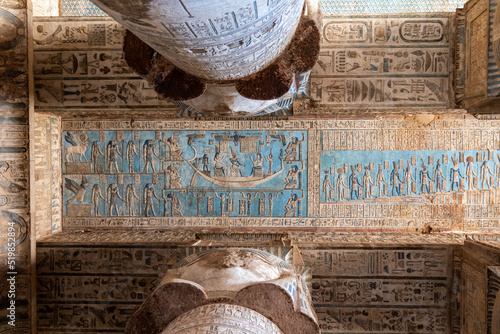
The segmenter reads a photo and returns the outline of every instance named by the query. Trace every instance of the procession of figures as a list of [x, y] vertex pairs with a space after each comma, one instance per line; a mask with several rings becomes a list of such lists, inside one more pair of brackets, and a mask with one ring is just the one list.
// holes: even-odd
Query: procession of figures
[[307, 147], [305, 132], [263, 131], [114, 131], [66, 131], [64, 135], [63, 156], [65, 168], [64, 184], [65, 212], [67, 216], [91, 217], [106, 216], [141, 216], [145, 217], [164, 216], [172, 217], [195, 216], [234, 216], [297, 217], [305, 215], [306, 203], [304, 191], [307, 181], [306, 167]]
[[[321, 189], [321, 202], [340, 202], [372, 199], [377, 198], [427, 196], [434, 194], [450, 192], [460, 192], [478, 190], [487, 190], [500, 187], [500, 154], [495, 155], [493, 151], [467, 152], [436, 152], [434, 156], [426, 152], [420, 157], [416, 155], [411, 156], [407, 159], [389, 160], [374, 162], [349, 164], [339, 163], [334, 163], [334, 167], [323, 170]], [[417, 152], [389, 152], [393, 156], [402, 156], [415, 154]], [[361, 152], [357, 159], [363, 157]], [[370, 152], [366, 158], [370, 159]]]

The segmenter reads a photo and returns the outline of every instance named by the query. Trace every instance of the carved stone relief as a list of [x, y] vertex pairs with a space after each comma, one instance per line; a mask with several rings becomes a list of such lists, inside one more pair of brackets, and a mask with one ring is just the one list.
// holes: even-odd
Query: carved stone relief
[[461, 314], [462, 322], [461, 333], [486, 332], [487, 302], [486, 298], [478, 298], [478, 296], [486, 296], [488, 288], [487, 287], [487, 281], [485, 276], [483, 270], [469, 263], [464, 261], [462, 265], [462, 281], [461, 288], [463, 292], [461, 295]]
[[500, 331], [500, 320], [499, 316], [500, 312], [500, 267], [488, 267], [488, 290], [487, 303], [488, 307], [487, 320], [487, 333], [492, 334]]
[[312, 283], [312, 291], [313, 305], [318, 315], [319, 323], [323, 333], [349, 332], [394, 333], [409, 331], [427, 333], [447, 333], [449, 314], [446, 309], [449, 302], [449, 294], [448, 283], [450, 275], [449, 265], [451, 252], [447, 248], [439, 247], [408, 249], [394, 247], [376, 248], [372, 247], [362, 248], [334, 249], [330, 246], [319, 250], [317, 245], [302, 249], [302, 256], [306, 265], [311, 266], [313, 274]]
[[[0, 258], [0, 304], [5, 306], [2, 311], [2, 321], [0, 325], [0, 332], [28, 332], [30, 328], [31, 312], [30, 308], [31, 294], [30, 270], [31, 266], [29, 204], [28, 101], [28, 75], [27, 58], [28, 52], [27, 29], [27, 11], [25, 1], [15, 1], [0, 2], [0, 73]], [[12, 313], [12, 304], [16, 309]]]
[[178, 317], [168, 325], [162, 333], [169, 334], [174, 334], [207, 333], [215, 328], [220, 333], [236, 331], [243, 334], [280, 334], [282, 333], [274, 323], [262, 315], [250, 309], [236, 305], [224, 304], [208, 304], [210, 305], [201, 306]]
[[500, 136], [498, 121], [480, 122], [471, 118], [443, 117], [435, 120], [432, 115], [428, 123], [421, 123], [415, 118], [375, 120], [307, 120], [273, 121], [272, 126], [267, 121], [209, 121], [201, 122], [177, 121], [63, 121], [64, 223], [68, 229], [99, 227], [121, 228], [134, 226], [144, 228], [195, 227], [272, 227], [345, 228], [356, 230], [387, 228], [414, 231], [429, 225], [431, 229], [443, 231], [494, 231], [498, 229], [500, 154], [495, 145]]
[[305, 0], [295, 0], [267, 1], [257, 0], [255, 1], [236, 1], [222, 4], [215, 1], [199, 3], [176, 1], [156, 2], [154, 7], [143, 4], [119, 1], [95, 1], [107, 14], [113, 17], [180, 69], [195, 76], [212, 80], [230, 80], [247, 76], [255, 73], [269, 64], [282, 52], [290, 41], [297, 26]]
[[465, 83], [466, 87], [465, 94], [465, 99], [483, 98], [487, 85], [487, 59], [485, 55], [487, 49], [489, 33], [488, 1], [474, 1], [468, 3], [466, 15], [466, 24], [468, 29], [466, 31], [466, 62]]
[[35, 201], [37, 236], [37, 240], [56, 231], [60, 231], [62, 227], [61, 224], [62, 211], [61, 200], [61, 178], [62, 174], [61, 167], [61, 143], [60, 118], [52, 115], [43, 115], [37, 114], [35, 120], [35, 143], [34, 147], [35, 161]]
[[[401, 333], [410, 328], [415, 332], [427, 333], [431, 332], [446, 333], [450, 315], [447, 311], [452, 292], [448, 289], [452, 275], [452, 248], [440, 245], [429, 246], [374, 247], [344, 246], [340, 249], [317, 249], [317, 244], [311, 243], [300, 251], [304, 264], [310, 271], [311, 295], [322, 333], [346, 332]], [[133, 313], [157, 287], [161, 286], [160, 279], [168, 269], [177, 264], [172, 272], [177, 280], [185, 278], [181, 273], [191, 266], [204, 266], [204, 262], [199, 262], [207, 252], [202, 248], [165, 248], [150, 246], [118, 246], [107, 248], [97, 246], [69, 247], [61, 243], [57, 245], [43, 245], [39, 250], [38, 260], [39, 320], [40, 328], [46, 331], [55, 330], [88, 328], [94, 330], [122, 331]], [[294, 252], [267, 246], [264, 250], [279, 256], [290, 263], [295, 261]], [[283, 280], [282, 289], [293, 291], [293, 287]], [[217, 289], [212, 292], [227, 296], [235, 294]], [[113, 306], [100, 304], [105, 301], [113, 301]], [[188, 254], [194, 254], [183, 260]], [[306, 295], [306, 291], [298, 295]]]
[[[207, 103], [228, 94], [228, 85], [210, 86], [211, 97], [193, 99], [188, 105], [183, 102], [172, 102], [160, 97], [151, 85], [128, 67], [122, 50], [125, 28], [109, 18], [45, 18], [37, 17], [35, 21], [34, 37], [35, 41], [35, 91], [37, 107], [41, 110], [45, 109], [57, 110], [58, 114], [71, 112], [96, 113], [100, 116], [103, 113], [96, 112], [95, 107], [110, 109], [107, 114], [123, 115], [118, 109], [126, 110], [134, 107], [134, 117], [140, 115], [148, 117], [153, 113], [162, 117], [201, 116], [207, 114]], [[290, 113], [293, 102], [297, 96], [302, 96], [308, 92], [307, 87], [309, 72], [301, 73], [287, 93], [276, 100], [264, 101], [244, 100], [253, 102], [252, 110], [261, 110], [258, 114], [278, 113], [286, 115]], [[241, 95], [238, 94], [240, 102], [236, 101], [232, 108], [245, 114], [250, 108], [250, 104], [245, 107], [241, 105]]]
[[323, 21], [323, 30], [320, 57], [311, 75], [311, 97], [318, 107], [339, 108], [362, 108], [369, 104], [373, 107], [401, 106], [408, 107], [447, 107], [451, 105], [449, 79], [453, 66], [450, 44], [451, 32], [449, 14], [420, 14], [411, 16], [399, 15], [393, 17], [370, 15], [358, 18], [326, 17]]
[[[129, 217], [205, 217], [209, 216], [228, 217], [237, 216], [298, 217], [306, 215], [307, 202], [304, 197], [307, 185], [307, 133], [303, 131], [159, 131], [142, 131], [65, 131], [63, 135], [65, 139], [63, 156], [65, 161], [64, 188], [65, 216], [72, 217], [124, 216]], [[215, 202], [214, 208], [209, 206], [209, 197]]]
[[[500, 70], [500, 15], [498, 10], [497, 12], [498, 1], [494, 0], [489, 0], [489, 35], [488, 56], [488, 97], [498, 97], [500, 94], [500, 82], [498, 78]], [[494, 62], [492, 61], [494, 58]]]

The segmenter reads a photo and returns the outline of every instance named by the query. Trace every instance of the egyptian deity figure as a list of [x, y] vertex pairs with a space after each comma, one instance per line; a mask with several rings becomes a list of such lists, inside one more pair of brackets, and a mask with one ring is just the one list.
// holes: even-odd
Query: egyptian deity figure
[[175, 193], [171, 192], [165, 196], [165, 193], [163, 196], [164, 201], [165, 199], [164, 210], [164, 214], [166, 217], [167, 213], [167, 203], [170, 202], [171, 208], [171, 216], [174, 217], [181, 217], [183, 216], [182, 209], [183, 208], [181, 203], [179, 199], [176, 195]]
[[154, 209], [153, 198], [154, 196], [158, 201], [160, 200], [156, 193], [153, 183], [149, 183], [145, 185], [143, 193], [143, 202], [145, 205], [144, 214], [147, 218], [149, 215], [150, 210], [152, 214], [151, 215], [156, 216]]
[[430, 191], [430, 181], [435, 181], [430, 177], [429, 172], [427, 169], [427, 165], [422, 161], [422, 169], [420, 172], [421, 192], [422, 193], [429, 193]]
[[390, 176], [391, 192], [391, 196], [394, 196], [394, 191], [396, 191], [396, 195], [398, 196], [402, 195], [400, 193], [400, 183], [403, 181], [401, 181], [399, 173], [397, 164], [394, 161], [393, 164], [393, 169], [391, 172]]
[[128, 213], [130, 217], [135, 215], [135, 209], [134, 211], [135, 203], [135, 199], [140, 200], [140, 199], [136, 193], [133, 184], [129, 184], [126, 189], [126, 201], [128, 209]]
[[217, 176], [225, 176], [225, 163], [224, 165], [223, 160], [224, 158], [219, 154], [221, 153], [215, 153], [214, 158], [214, 175]]
[[169, 147], [170, 159], [171, 160], [178, 161], [182, 161], [182, 151], [178, 142], [178, 140], [176, 136], [172, 136], [165, 140], [163, 136], [162, 142]]
[[98, 185], [99, 184], [94, 184], [93, 188], [92, 186], [91, 198], [91, 202], [93, 205], [94, 212], [94, 216], [100, 216], [99, 209], [99, 199], [105, 200]]
[[371, 197], [370, 190], [370, 186], [374, 185], [374, 183], [372, 181], [370, 173], [369, 168], [367, 165], [365, 168], [364, 176], [363, 174], [363, 179], [364, 199], [369, 198]]
[[304, 168], [299, 169], [297, 165], [292, 165], [286, 177], [285, 182], [285, 189], [290, 189], [299, 187], [298, 186], [298, 174], [304, 170]]
[[245, 195], [242, 191], [241, 193], [242, 197], [246, 199], [247, 204], [247, 208], [246, 212], [247, 216], [250, 216], [251, 212], [251, 200], [257, 196], [257, 193], [255, 193], [252, 197], [252, 194], [251, 193], [247, 193], [245, 197]]
[[245, 167], [245, 165], [241, 163], [240, 162], [237, 156], [237, 155], [236, 151], [232, 148], [231, 149], [231, 158], [229, 159], [231, 164], [230, 169], [230, 176], [238, 177], [242, 177], [243, 175], [241, 169], [241, 167]]
[[[272, 153], [272, 148], [270, 148], [270, 152], [268, 156], [265, 157], [265, 159], [268, 163], [268, 174], [271, 175], [272, 173], [273, 161], [274, 157]], [[499, 159], [500, 161], [500, 156]]]
[[500, 187], [500, 154], [498, 154], [497, 157], [499, 161], [499, 162], [496, 166], [495, 170], [496, 182], [497, 182], [496, 186], [499, 187]]
[[113, 207], [115, 210], [115, 212], [118, 217], [119, 213], [117, 205], [117, 198], [118, 198], [122, 201], [124, 200], [123, 199], [119, 193], [119, 191], [118, 187], [116, 183], [113, 183], [108, 186], [107, 193], [107, 195], [109, 207], [109, 216], [113, 216]]
[[[436, 192], [442, 192], [443, 190], [443, 183], [445, 178], [442, 171], [442, 167], [439, 159], [438, 158], [437, 163], [435, 170], [434, 177], [436, 184]], [[452, 186], [453, 188], [453, 183]]]
[[298, 202], [304, 198], [304, 196], [298, 197], [297, 194], [292, 193], [290, 198], [285, 206], [285, 217], [293, 217], [297, 216], [297, 212]]
[[204, 154], [204, 156], [202, 158], [203, 171], [210, 171], [209, 166], [209, 159], [207, 155], [208, 154]]
[[463, 179], [460, 168], [458, 166], [458, 162], [457, 160], [452, 158], [453, 166], [450, 170], [451, 191], [458, 190], [460, 190], [460, 179]]
[[[268, 215], [270, 218], [273, 214], [273, 199], [279, 197], [277, 196], [281, 193], [276, 193], [274, 197], [272, 193], [269, 193], [269, 195], [265, 195], [265, 193], [263, 193], [263, 196], [268, 199], [268, 206], [269, 212], [268, 210]], [[282, 191], [281, 194], [283, 194]]]
[[178, 197], [173, 193], [172, 196], [171, 200], [172, 216], [177, 217], [182, 217], [183, 215], [182, 210], [183, 208], [180, 201]]
[[[482, 189], [490, 188], [491, 184], [490, 185], [490, 180], [489, 175], [492, 176], [494, 176], [490, 168], [487, 160], [485, 160], [482, 164], [480, 168], [480, 176], [482, 181], [481, 183]], [[485, 186], [486, 184], [486, 188]]]
[[329, 174], [326, 174], [324, 179], [323, 182], [323, 190], [325, 194], [325, 202], [328, 202], [332, 200], [333, 198], [332, 194], [334, 194], [335, 189], [332, 185], [330, 181]]
[[354, 199], [354, 196], [356, 196], [356, 199], [359, 199], [359, 186], [363, 186], [362, 185], [359, 180], [355, 166], [351, 166], [351, 173], [349, 176], [350, 197], [350, 199]]
[[251, 156], [250, 159], [253, 164], [252, 171], [252, 176], [257, 177], [262, 177], [263, 172], [262, 171], [262, 165], [263, 161], [261, 153], [257, 153], [257, 158], [256, 156], [255, 161]]
[[202, 193], [196, 193], [196, 196], [193, 192], [192, 195], [196, 200], [197, 202], [197, 216], [200, 217], [201, 215], [201, 199], [206, 196]]
[[472, 156], [468, 156], [466, 160], [467, 162], [466, 173], [466, 178], [468, 186], [468, 190], [474, 190], [474, 177], [477, 177], [477, 174], [475, 173], [473, 165], [474, 159]]
[[170, 188], [174, 189], [178, 189], [182, 188], [181, 183], [182, 180], [179, 174], [179, 171], [177, 167], [173, 165], [169, 165], [165, 171], [165, 181], [168, 174], [170, 177]]
[[133, 140], [130, 140], [127, 145], [126, 152], [127, 150], [127, 157], [129, 164], [129, 173], [134, 173], [134, 156], [135, 154], [138, 158], [140, 157], [138, 153], [137, 152], [135, 144]]
[[155, 145], [154, 140], [153, 140], [147, 139], [149, 140], [146, 140], [143, 146], [143, 157], [145, 162], [145, 166], [143, 172], [148, 174], [149, 170], [149, 166], [151, 166], [154, 174], [156, 171], [154, 165], [153, 156], [154, 156], [159, 159], [161, 158], [156, 154], [155, 149]]
[[412, 182], [416, 182], [415, 178], [413, 176], [411, 169], [410, 162], [407, 161], [407, 166], [404, 172], [404, 176], [403, 178], [404, 184], [406, 188], [406, 194], [409, 195], [414, 194], [412, 187]]
[[93, 141], [91, 148], [91, 163], [92, 169], [94, 173], [99, 173], [99, 170], [98, 157], [100, 154], [103, 158], [104, 156], [104, 155], [97, 141]]
[[215, 195], [219, 200], [220, 198], [221, 215], [222, 216], [226, 216], [225, 203], [227, 198], [229, 198], [229, 195], [224, 194], [226, 193], [221, 193], [220, 197], [216, 192]]
[[377, 182], [377, 186], [379, 191], [379, 196], [377, 197], [382, 197], [384, 194], [384, 183], [386, 187], [388, 184], [388, 183], [385, 179], [385, 177], [382, 169], [382, 165], [379, 165], [376, 182]]
[[348, 187], [345, 183], [344, 176], [344, 172], [342, 168], [338, 168], [337, 170], [338, 176], [336, 181], [337, 199], [339, 201], [343, 201], [345, 198], [344, 192]]
[[301, 143], [305, 140], [304, 134], [302, 134], [302, 140], [298, 140], [298, 138], [296, 137], [292, 137], [290, 142], [289, 142], [287, 147], [285, 150], [285, 160], [289, 161], [293, 161], [298, 160], [298, 148]]
[[117, 156], [118, 154], [121, 158], [123, 156], [122, 155], [119, 149], [118, 143], [116, 140], [112, 140], [108, 142], [107, 147], [107, 151], [108, 167], [109, 173], [112, 173], [112, 168], [114, 165], [116, 172], [116, 173], [120, 173], [119, 168], [118, 170]]

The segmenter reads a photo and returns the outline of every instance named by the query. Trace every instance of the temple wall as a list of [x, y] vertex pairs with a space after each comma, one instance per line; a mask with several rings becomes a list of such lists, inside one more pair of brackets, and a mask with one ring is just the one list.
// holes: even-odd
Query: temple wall
[[[326, 17], [323, 23], [321, 58], [312, 73], [308, 90], [313, 103], [294, 110], [295, 117], [276, 117], [265, 119], [193, 119], [188, 109], [157, 97], [149, 85], [126, 66], [121, 49], [123, 28], [109, 18], [38, 18], [35, 22], [35, 94], [37, 110], [37, 186], [52, 187], [51, 209], [48, 198], [37, 192], [41, 242], [37, 248], [38, 327], [40, 332], [123, 332], [126, 321], [154, 289], [167, 269], [184, 257], [207, 247], [244, 246], [263, 249], [294, 264], [291, 246], [300, 248], [322, 333], [436, 333], [485, 332], [495, 318], [498, 273], [467, 253], [465, 238], [497, 247], [500, 217], [500, 122], [496, 116], [478, 119], [453, 106], [467, 97], [466, 84], [475, 86], [476, 75], [465, 78], [471, 66], [464, 35], [468, 17], [460, 12], [456, 36], [454, 14], [374, 15], [352, 18]], [[453, 76], [454, 50], [459, 50], [457, 74]], [[56, 153], [47, 154], [47, 147], [56, 147]], [[258, 230], [259, 235], [237, 235]]]
[[460, 251], [460, 257], [462, 262], [460, 276], [461, 281], [459, 298], [461, 323], [458, 333], [495, 333], [498, 329], [498, 317], [495, 312], [498, 308], [498, 302], [496, 302], [498, 289], [498, 274], [497, 270], [500, 259], [500, 253], [497, 247], [493, 247], [486, 243], [476, 243], [466, 242], [464, 246]]
[[[450, 308], [453, 251], [460, 239], [415, 235], [404, 237], [393, 235], [378, 236], [290, 234], [288, 238], [300, 251], [306, 276], [322, 333], [405, 333], [409, 331], [417, 333], [448, 333], [448, 324], [450, 320]], [[114, 243], [112, 247], [106, 247], [91, 235], [81, 234], [76, 245], [74, 236], [63, 236], [41, 243], [38, 248], [37, 280], [38, 284], [38, 323], [40, 332], [59, 333], [65, 331], [122, 332], [127, 320], [159, 283], [166, 270], [186, 256], [204, 250], [209, 245], [213, 247], [242, 245], [267, 251], [293, 264], [299, 263], [291, 249], [286, 246], [278, 246], [281, 241], [273, 239], [272, 235], [254, 235], [252, 240], [243, 241], [237, 235], [215, 234], [207, 238], [195, 239], [193, 234], [176, 235], [167, 233], [148, 239], [148, 244], [130, 240], [140, 240], [136, 232], [110, 233], [108, 242]], [[384, 247], [384, 241], [399, 239], [399, 243]], [[190, 246], [197, 241], [197, 247]]]
[[489, 266], [487, 276], [488, 274], [488, 286], [487, 305], [488, 309], [487, 318], [487, 324], [489, 333], [494, 333], [500, 331], [500, 323], [498, 318], [500, 303], [500, 296], [499, 292], [500, 288], [500, 274], [498, 266]]
[[0, 311], [0, 332], [28, 332], [31, 325], [30, 309], [31, 291], [30, 287], [31, 255], [30, 238], [31, 234], [29, 194], [30, 164], [28, 134], [28, 107], [29, 103], [28, 92], [28, 30], [27, 23], [28, 11], [25, 1], [2, 1], [0, 8], [0, 61], [0, 248], [0, 303], [2, 307]]

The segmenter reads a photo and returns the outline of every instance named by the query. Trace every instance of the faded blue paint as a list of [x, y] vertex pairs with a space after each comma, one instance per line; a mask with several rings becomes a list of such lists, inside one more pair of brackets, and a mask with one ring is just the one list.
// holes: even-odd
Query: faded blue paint
[[[416, 197], [421, 196], [421, 203], [424, 199], [421, 195], [429, 195], [437, 193], [456, 192], [462, 193], [468, 190], [485, 189], [491, 189], [500, 186], [500, 151], [483, 151], [323, 151], [321, 157], [320, 202], [339, 202], [363, 200], [381, 198], [414, 197], [412, 202], [419, 203]], [[345, 189], [343, 194], [339, 194], [339, 189]], [[344, 182], [339, 182], [339, 177], [344, 178]], [[366, 192], [369, 187], [370, 191]]]
[[[255, 217], [262, 216], [287, 217], [307, 216], [307, 131], [208, 131], [204, 132], [190, 131], [125, 131], [119, 136], [116, 131], [104, 131], [100, 142], [99, 131], [77, 132], [65, 131], [63, 135], [63, 160], [72, 162], [72, 168], [89, 168], [91, 173], [84, 173], [87, 183], [82, 204], [92, 204], [93, 187], [97, 184], [104, 199], [99, 199], [98, 211], [101, 216], [110, 216], [110, 203], [104, 203], [113, 197], [121, 216], [146, 216], [148, 185], [154, 189], [152, 204], [156, 216], [214, 216], [240, 216]], [[126, 202], [127, 188], [131, 184], [138, 199], [134, 197], [134, 214], [130, 213]], [[81, 173], [68, 175], [68, 163], [64, 162], [64, 176], [80, 185], [82, 181]], [[64, 214], [67, 215], [67, 203], [75, 194], [66, 186], [64, 192]], [[81, 164], [79, 154], [67, 154], [78, 150], [79, 146], [84, 151]], [[112, 184], [116, 184], [120, 198], [112, 196]], [[129, 157], [132, 153], [134, 164], [129, 164]], [[152, 216], [152, 209], [148, 208], [147, 216]], [[213, 210], [209, 210], [208, 203], [213, 203]], [[116, 209], [111, 208], [113, 217]], [[96, 213], [93, 207], [92, 216]]]

